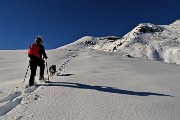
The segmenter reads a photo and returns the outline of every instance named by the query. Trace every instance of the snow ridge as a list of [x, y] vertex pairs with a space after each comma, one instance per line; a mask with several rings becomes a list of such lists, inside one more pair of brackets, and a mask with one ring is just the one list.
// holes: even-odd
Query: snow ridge
[[180, 19], [178, 19], [171, 24], [180, 24]]

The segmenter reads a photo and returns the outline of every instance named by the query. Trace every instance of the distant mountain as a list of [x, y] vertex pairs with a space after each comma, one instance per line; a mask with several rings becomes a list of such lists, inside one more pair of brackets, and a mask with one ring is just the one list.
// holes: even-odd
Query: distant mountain
[[113, 36], [105, 37], [96, 37], [86, 36], [72, 43], [62, 47], [58, 48], [58, 49], [70, 51], [86, 49], [89, 48], [104, 51], [117, 52], [121, 52], [125, 54], [126, 55], [133, 57], [137, 57], [145, 59], [156, 60], [165, 62], [169, 63], [173, 63], [180, 64], [180, 20], [176, 20], [176, 21], [172, 23], [169, 25], [156, 25], [149, 23], [142, 23], [138, 25], [132, 30], [121, 38]]

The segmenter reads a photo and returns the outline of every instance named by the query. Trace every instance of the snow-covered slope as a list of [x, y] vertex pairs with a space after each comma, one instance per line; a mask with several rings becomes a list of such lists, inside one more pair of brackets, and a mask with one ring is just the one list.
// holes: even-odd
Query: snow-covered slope
[[80, 51], [78, 50], [83, 49], [87, 47], [88, 45], [89, 44], [85, 44], [89, 41], [92, 43], [89, 45], [96, 44], [96, 39], [94, 37], [88, 36], [86, 36], [82, 38], [72, 43], [71, 43], [57, 49], [63, 49], [69, 51]]
[[114, 36], [102, 37], [98, 37], [86, 36], [74, 42], [59, 48], [57, 49], [62, 50], [73, 51], [77, 51], [88, 48], [92, 48], [94, 49], [107, 51], [108, 49], [110, 52], [113, 46], [109, 45], [119, 39], [121, 38], [119, 38]]
[[[36, 84], [35, 86], [28, 88], [24, 88], [28, 83], [30, 72], [29, 70], [25, 82], [23, 82], [28, 64], [27, 50], [0, 50], [0, 120], [179, 120], [180, 116], [180, 82], [179, 77], [180, 65], [177, 65], [179, 62], [179, 47], [180, 21], [175, 21], [173, 24], [160, 26], [147, 23], [138, 25], [138, 26], [122, 38], [114, 37], [114, 36], [98, 38], [87, 36], [75, 42], [60, 48], [46, 51], [48, 56], [48, 66], [53, 65], [57, 65], [57, 71], [56, 76], [51, 77], [49, 83], [42, 83], [38, 82], [39, 69], [37, 69]], [[165, 61], [166, 62], [172, 62], [177, 64], [169, 64], [157, 61], [145, 60], [140, 58]], [[122, 54], [128, 54], [135, 57], [141, 57], [139, 58], [133, 58], [123, 57]], [[45, 71], [45, 78], [47, 75]]]
[[[58, 75], [51, 78], [51, 83], [43, 84], [38, 83], [38, 85], [25, 89], [25, 85], [28, 84], [30, 70], [25, 83], [22, 82], [28, 65], [27, 51], [0, 51], [0, 110], [0, 120], [179, 120], [180, 116], [180, 93], [179, 80], [180, 76], [179, 72], [180, 70], [180, 66], [175, 64], [167, 64], [162, 62], [133, 58], [122, 57], [122, 55], [117, 52], [113, 53], [90, 49], [86, 49], [82, 51], [67, 51], [53, 50], [47, 51], [48, 59], [48, 66], [53, 64], [57, 65]], [[37, 78], [35, 82], [38, 82], [39, 69], [37, 69]]]
[[137, 57], [145, 59], [156, 60], [165, 62], [169, 63], [173, 63], [180, 64], [180, 20], [176, 20], [176, 21], [169, 25], [156, 25], [149, 23], [144, 23], [140, 24], [137, 26], [131, 31], [125, 35], [121, 38], [115, 37], [114, 36], [110, 37], [96, 37], [98, 38], [87, 36], [82, 38], [75, 42], [60, 48], [58, 49], [73, 50], [80, 50], [86, 48], [90, 48], [98, 50], [116, 52], [121, 52], [125, 54], [127, 54], [133, 57]]
[[140, 24], [136, 27], [130, 32], [123, 37], [122, 39], [115, 42], [115, 43], [120, 46], [117, 46], [117, 51], [122, 51], [131, 55], [132, 56], [137, 57], [154, 60], [160, 60], [165, 62], [172, 63], [180, 64], [180, 22], [176, 22], [170, 25], [159, 26], [152, 24]]

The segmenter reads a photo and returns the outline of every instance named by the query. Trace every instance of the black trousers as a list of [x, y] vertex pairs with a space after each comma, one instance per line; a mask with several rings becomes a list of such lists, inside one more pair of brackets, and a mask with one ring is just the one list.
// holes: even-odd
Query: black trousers
[[34, 85], [34, 82], [36, 74], [37, 66], [41, 67], [40, 68], [40, 76], [44, 76], [44, 74], [45, 64], [43, 63], [45, 63], [43, 59], [38, 59], [40, 60], [30, 60], [30, 67], [31, 73], [29, 81], [29, 85], [31, 86]]

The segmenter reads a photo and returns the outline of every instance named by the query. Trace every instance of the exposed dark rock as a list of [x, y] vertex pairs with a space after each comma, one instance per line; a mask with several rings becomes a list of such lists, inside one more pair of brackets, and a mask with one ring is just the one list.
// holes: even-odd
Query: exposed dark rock
[[95, 45], [96, 43], [92, 41], [86, 41], [85, 44], [88, 45]]
[[152, 27], [148, 26], [142, 26], [139, 30], [139, 32], [144, 33], [148, 33], [161, 32], [163, 31], [163, 29], [159, 27], [155, 26]]

